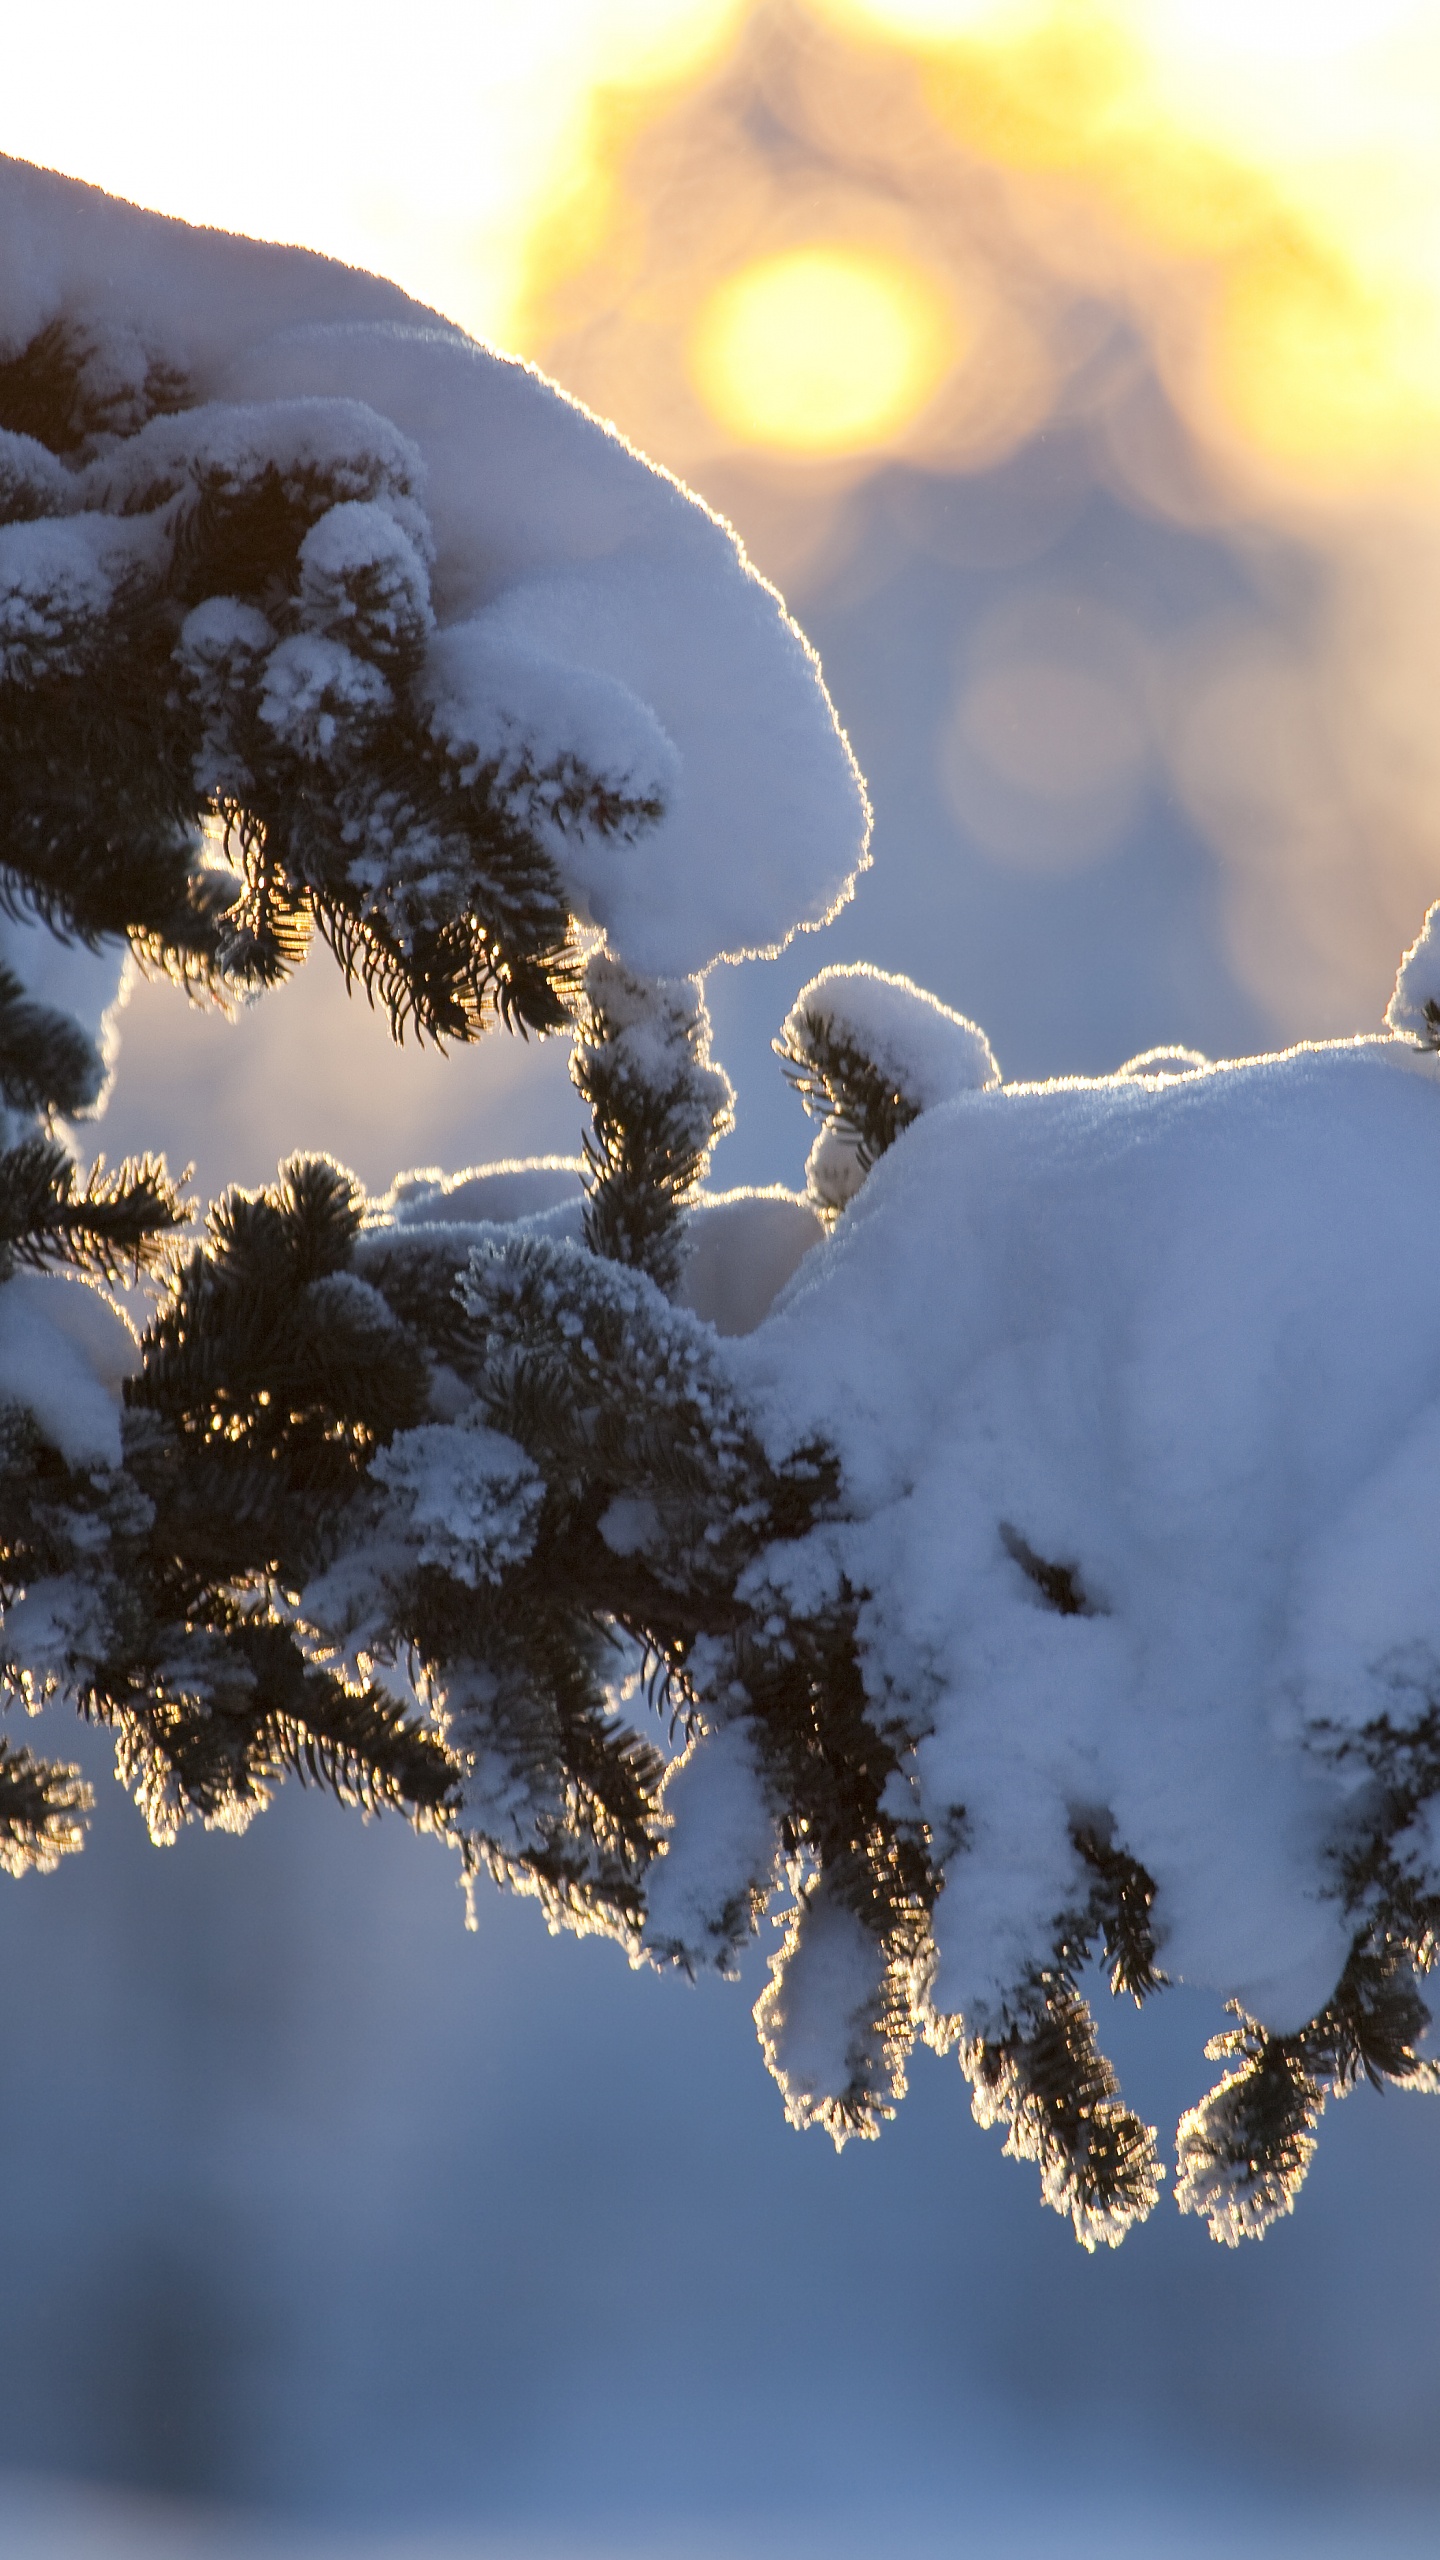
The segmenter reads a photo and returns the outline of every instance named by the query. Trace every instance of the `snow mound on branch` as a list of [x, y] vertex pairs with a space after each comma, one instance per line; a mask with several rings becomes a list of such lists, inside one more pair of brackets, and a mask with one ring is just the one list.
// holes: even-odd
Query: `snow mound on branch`
[[686, 1257], [675, 1296], [676, 1303], [693, 1311], [724, 1335], [742, 1335], [753, 1331], [825, 1230], [808, 1200], [779, 1186], [700, 1195], [688, 1219], [685, 1238]]
[[[147, 382], [181, 380], [216, 410], [205, 468], [247, 470], [282, 410], [290, 465], [343, 440], [360, 404], [397, 447], [421, 454], [427, 525], [402, 523], [419, 556], [433, 540], [432, 602], [442, 630], [467, 629], [442, 656], [441, 715], [511, 758], [524, 796], [535, 774], [604, 743], [604, 774], [656, 806], [651, 823], [612, 831], [553, 816], [543, 838], [579, 911], [603, 924], [615, 952], [643, 973], [686, 977], [723, 957], [772, 948], [835, 911], [867, 857], [869, 806], [808, 645], [722, 521], [534, 371], [479, 346], [392, 287], [315, 255], [192, 229], [16, 162], [0, 162], [0, 358], [61, 319], [91, 344], [90, 371], [124, 447], [85, 463], [86, 504], [105, 503], [108, 475], [143, 475], [150, 505], [167, 469], [182, 474], [204, 420], [192, 409], [139, 426]], [[21, 478], [36, 458], [15, 438], [9, 476]], [[362, 506], [381, 493], [360, 477], [349, 501]], [[37, 490], [37, 511], [51, 509], [53, 469]], [[67, 577], [86, 565], [65, 551]], [[408, 501], [388, 495], [397, 522]]]
[[918, 1113], [963, 1092], [998, 1085], [1001, 1074], [985, 1032], [904, 975], [887, 973], [866, 963], [832, 966], [802, 987], [776, 1045], [803, 1038], [806, 1018], [826, 1023], [834, 1038], [846, 1040], [892, 1078], [899, 1091]]
[[482, 1582], [497, 1582], [505, 1566], [527, 1556], [533, 1543], [534, 1521], [545, 1489], [535, 1470], [513, 1442], [477, 1423], [460, 1431], [432, 1423], [400, 1434], [374, 1459], [371, 1473], [407, 1506], [420, 1562], [438, 1564], [474, 1589]]
[[802, 988], [773, 1045], [811, 1113], [823, 1120], [806, 1165], [807, 1194], [823, 1219], [832, 1221], [858, 1193], [876, 1156], [885, 1151], [897, 1128], [958, 1093], [999, 1083], [999, 1069], [984, 1031], [909, 979], [861, 963], [827, 969]]
[[[684, 1263], [674, 1299], [727, 1336], [754, 1330], [824, 1231], [811, 1205], [800, 1195], [781, 1186], [699, 1194], [688, 1214], [684, 1239]], [[451, 1175], [432, 1168], [404, 1173], [374, 1206], [367, 1232], [382, 1238], [388, 1232], [440, 1231], [448, 1237], [479, 1236], [493, 1226], [517, 1225], [558, 1238], [581, 1239], [584, 1159], [551, 1156], [485, 1166]]]
[[113, 583], [95, 544], [91, 523], [75, 525], [42, 520], [0, 526], [0, 681], [34, 681], [49, 673], [70, 672], [78, 664], [77, 633], [102, 618], [112, 601]]
[[1408, 1724], [1440, 1694], [1440, 1314], [1440, 1063], [1394, 1040], [1359, 1040], [1190, 1072], [966, 1092], [912, 1123], [757, 1332], [725, 1353], [778, 1458], [820, 1434], [840, 1452], [846, 1515], [810, 1537], [865, 1600], [859, 1628], [872, 1700], [922, 1727], [915, 1765], [919, 1809], [949, 1861], [935, 1916], [937, 2020], [963, 2013], [969, 2034], [1000, 2030], [1009, 1992], [1048, 1957], [1057, 1916], [1084, 1899], [1071, 1830], [1095, 1807], [1160, 1885], [1155, 1915], [1165, 1973], [1236, 1999], [1276, 2032], [1294, 2029], [1330, 1997], [1355, 1925], [1327, 1889], [1322, 1855], [1360, 1778], [1344, 1741], [1381, 1714]]
[[430, 655], [435, 706], [432, 726], [463, 771], [492, 768], [509, 807], [533, 827], [560, 869], [580, 914], [608, 931], [616, 924], [617, 859], [624, 843], [632, 846], [646, 821], [633, 819], [603, 834], [586, 825], [570, 778], [583, 772], [618, 802], [657, 815], [666, 807], [679, 781], [680, 758], [651, 711], [612, 677], [580, 670], [514, 636], [502, 606], [443, 633]]
[[459, 1227], [507, 1224], [580, 1201], [584, 1158], [550, 1155], [531, 1159], [506, 1160], [448, 1175], [438, 1168], [416, 1169], [397, 1176], [388, 1193], [373, 1204], [373, 1222], [377, 1228]]

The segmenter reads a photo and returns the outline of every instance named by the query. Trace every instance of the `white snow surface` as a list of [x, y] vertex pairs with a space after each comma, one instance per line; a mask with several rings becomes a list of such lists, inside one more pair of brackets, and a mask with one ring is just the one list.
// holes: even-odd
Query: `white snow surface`
[[[918, 1723], [917, 1800], [948, 1863], [935, 1918], [934, 2012], [987, 2033], [1077, 1897], [1071, 1816], [1101, 1809], [1158, 1883], [1164, 1971], [1236, 1999], [1276, 2031], [1297, 2027], [1326, 2001], [1343, 1965], [1352, 1925], [1325, 1891], [1322, 1855], [1353, 1785], [1330, 1746], [1382, 1711], [1406, 1723], [1440, 1693], [1440, 1513], [1429, 1493], [1440, 1465], [1440, 1062], [1397, 1039], [1330, 1044], [1168, 1077], [1077, 1080], [963, 1094], [912, 1124], [752, 1335], [725, 1352], [778, 1457], [819, 1432], [840, 1452], [848, 1517], [812, 1532], [813, 1560], [867, 1593], [860, 1628], [875, 1705]], [[1072, 1567], [1092, 1614], [1050, 1609], [1005, 1542], [1002, 1523], [1042, 1558]], [[795, 1606], [805, 1561], [791, 1549], [773, 1556]]]
[[780, 1186], [702, 1195], [687, 1223], [685, 1264], [675, 1294], [677, 1303], [692, 1310], [726, 1336], [751, 1333], [825, 1230], [808, 1200]]
[[[578, 753], [600, 735], [613, 768], [656, 789], [664, 810], [656, 822], [594, 842], [583, 829], [545, 839], [582, 911], [603, 924], [614, 950], [640, 971], [671, 977], [703, 972], [719, 957], [772, 948], [833, 912], [867, 857], [869, 805], [810, 648], [723, 521], [533, 370], [482, 347], [390, 286], [315, 255], [192, 229], [14, 161], [0, 162], [0, 353], [12, 352], [61, 315], [93, 332], [118, 421], [149, 357], [179, 368], [216, 410], [206, 458], [245, 473], [283, 408], [296, 454], [339, 451], [355, 430], [357, 403], [388, 422], [398, 481], [418, 449], [433, 558], [432, 597], [442, 631], [472, 627], [442, 655], [445, 700], [456, 716], [512, 747], [531, 721], [538, 741]], [[193, 412], [156, 420], [85, 475], [87, 505], [140, 478], [151, 498], [206, 426]], [[79, 534], [50, 525], [27, 536], [38, 556], [25, 580], [92, 577]], [[378, 494], [357, 481], [355, 503]]]

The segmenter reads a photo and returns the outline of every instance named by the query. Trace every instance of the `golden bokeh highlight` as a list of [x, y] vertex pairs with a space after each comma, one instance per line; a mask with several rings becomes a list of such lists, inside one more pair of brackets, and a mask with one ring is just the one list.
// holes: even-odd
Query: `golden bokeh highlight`
[[696, 322], [689, 349], [691, 375], [710, 413], [737, 443], [794, 455], [847, 455], [886, 444], [927, 406], [963, 352], [963, 336], [953, 302], [918, 266], [864, 249], [815, 244], [759, 258], [725, 279], [711, 292]]
[[1360, 482], [1405, 470], [1440, 447], [1440, 351], [1434, 310], [1395, 283], [1381, 292], [1333, 258], [1282, 238], [1259, 243], [1223, 278], [1207, 346], [1211, 383], [1224, 416], [1249, 444], [1305, 475]]
[[1145, 305], [1171, 393], [1199, 428], [1319, 492], [1378, 485], [1395, 471], [1434, 475], [1440, 450], [1440, 12], [1431, 0], [816, 0], [829, 22], [901, 45], [919, 62], [928, 107], [962, 151], [1016, 176], [1033, 194], [1032, 217], [1057, 265], [1100, 270]]
[[[0, 146], [183, 217], [304, 243], [389, 273], [469, 328], [544, 360], [555, 338], [555, 291], [584, 272], [595, 284], [636, 223], [635, 150], [680, 107], [787, 56], [780, 89], [806, 92], [814, 155], [762, 172], [773, 196], [804, 196], [809, 242], [906, 257], [908, 220], [919, 263], [942, 275], [957, 241], [944, 216], [961, 174], [994, 181], [1028, 256], [1071, 288], [1124, 304], [1153, 349], [1171, 399], [1195, 432], [1322, 497], [1434, 472], [1440, 444], [1440, 0], [523, 0], [457, 15], [446, 0], [413, 0], [398, 48], [382, 0], [355, 0], [337, 48], [330, 13], [250, 0], [243, 19], [221, 0], [199, 21], [185, 0], [139, 0], [127, 11], [81, 0], [69, 12], [20, 12], [9, 35]], [[653, 333], [690, 342], [696, 303], [740, 267], [805, 246], [805, 228], [748, 202], [728, 211], [702, 168], [669, 173], [664, 217], [684, 231], [689, 282], [680, 307], [650, 305], [645, 258], [619, 262], [632, 307]], [[1024, 325], [995, 346], [977, 321], [970, 380], [990, 366], [995, 402], [980, 422], [963, 400], [954, 410], [955, 453], [990, 452], [1007, 416], [1033, 427], [1033, 384], [1006, 409], [1006, 367], [1022, 366]], [[189, 105], [206, 87], [221, 95], [245, 149], [195, 154]], [[685, 459], [707, 449], [668, 391], [664, 429]], [[717, 412], [755, 450], [751, 408], [730, 385]], [[845, 205], [827, 206], [824, 167], [846, 169]], [[977, 297], [958, 257], [957, 306], [973, 316]], [[689, 230], [687, 208], [704, 199], [705, 224]]]

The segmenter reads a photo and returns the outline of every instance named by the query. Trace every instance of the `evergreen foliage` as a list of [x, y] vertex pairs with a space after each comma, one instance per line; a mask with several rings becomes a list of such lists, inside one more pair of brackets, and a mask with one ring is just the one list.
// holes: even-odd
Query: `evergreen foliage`
[[0, 1281], [18, 1265], [65, 1265], [105, 1280], [116, 1280], [129, 1268], [135, 1276], [159, 1268], [167, 1240], [186, 1223], [187, 1208], [161, 1161], [147, 1156], [108, 1172], [99, 1158], [82, 1180], [72, 1157], [56, 1139], [33, 1135], [0, 1154]]
[[80, 1818], [90, 1805], [91, 1795], [76, 1768], [41, 1761], [25, 1749], [13, 1746], [8, 1737], [0, 1737], [0, 1866], [12, 1877], [30, 1871], [52, 1873], [60, 1858], [83, 1846], [83, 1826]]
[[[0, 966], [0, 1299], [22, 1265], [100, 1285], [148, 1274], [154, 1301], [112, 1446], [7, 1392], [0, 1404], [0, 1679], [31, 1710], [56, 1696], [114, 1732], [117, 1768], [159, 1842], [190, 1821], [240, 1831], [288, 1775], [445, 1836], [463, 1861], [539, 1898], [552, 1924], [613, 1934], [638, 1960], [731, 1972], [779, 1892], [789, 1895], [756, 2026], [792, 2123], [872, 2138], [897, 2105], [916, 2042], [957, 2050], [981, 2124], [998, 2124], [1087, 2248], [1114, 2244], [1154, 2207], [1163, 2176], [1155, 2135], [1123, 2102], [1081, 1985], [1092, 1965], [1137, 2003], [1165, 1988], [1163, 1895], [1105, 1802], [1069, 1807], [1067, 1888], [985, 2015], [939, 2006], [934, 1916], [971, 1809], [923, 1820], [913, 1777], [934, 1699], [876, 1674], [866, 1621], [876, 1596], [852, 1565], [857, 1493], [824, 1436], [782, 1453], [710, 1327], [679, 1302], [710, 1150], [733, 1118], [698, 981], [641, 977], [570, 913], [545, 829], [625, 835], [661, 809], [562, 753], [481, 756], [435, 711], [429, 533], [416, 454], [382, 417], [351, 402], [209, 405], [139, 340], [54, 324], [0, 365], [0, 901], [85, 944], [115, 939], [221, 1002], [285, 976], [317, 933], [401, 1033], [469, 1041], [493, 1023], [571, 1036], [573, 1078], [591, 1113], [579, 1227], [404, 1228], [328, 1160], [294, 1157], [261, 1192], [228, 1191], [187, 1249], [188, 1203], [156, 1159], [83, 1172], [57, 1125], [95, 1107], [105, 1078], [97, 1042]], [[1317, 1742], [1352, 1781], [1322, 1881], [1354, 1932], [1333, 1998], [1299, 2031], [1275, 2035], [1245, 2014], [1209, 2051], [1233, 2067], [1180, 2127], [1178, 2201], [1231, 2243], [1292, 2209], [1326, 2101], [1365, 2079], [1429, 2087], [1421, 1992], [1440, 1918], [1415, 1830], [1440, 1795], [1440, 1703]], [[809, 1195], [831, 1225], [874, 1166], [935, 1103], [998, 1077], [984, 1035], [906, 981], [839, 969], [804, 989], [775, 1046], [820, 1134]], [[79, 1845], [87, 1796], [75, 1771], [0, 1743], [0, 1864], [45, 1869]], [[1080, 1571], [1002, 1518], [994, 1534], [1036, 1609], [1077, 1622], [1109, 1614]]]
[[854, 1034], [815, 1006], [796, 1007], [774, 1044], [788, 1079], [813, 1117], [836, 1124], [853, 1143], [862, 1172], [867, 1171], [920, 1114], [921, 1105], [894, 1074], [868, 1054]]
[[15, 971], [0, 963], [0, 1095], [11, 1110], [23, 1115], [60, 1113], [72, 1117], [94, 1108], [104, 1085], [104, 1064], [95, 1046], [72, 1017], [28, 997]]
[[808, 1114], [822, 1124], [806, 1168], [810, 1201], [827, 1226], [834, 1223], [876, 1162], [926, 1110], [952, 1093], [998, 1082], [998, 1068], [982, 1031], [910, 981], [860, 964], [825, 970], [802, 990], [772, 1046]]
[[648, 1272], [662, 1289], [673, 1289], [681, 1267], [684, 1211], [699, 1190], [714, 1142], [733, 1126], [733, 1088], [709, 1057], [709, 1020], [698, 981], [649, 984], [602, 952], [591, 958], [585, 975], [585, 1020], [572, 1052], [572, 1076], [591, 1113], [592, 1127], [584, 1143], [590, 1183], [585, 1235], [592, 1252]]
[[[386, 421], [355, 403], [275, 402], [262, 411], [196, 403], [173, 369], [54, 323], [0, 373], [0, 892], [85, 941], [124, 934], [142, 958], [222, 991], [283, 978], [317, 930], [394, 1021], [432, 1037], [469, 1038], [493, 1015], [522, 1028], [555, 1029], [567, 1021], [578, 972], [576, 939], [552, 860], [512, 808], [495, 764], [471, 764], [437, 733], [423, 669], [433, 619], [418, 456]], [[657, 815], [577, 771], [572, 762], [556, 785], [602, 833]], [[205, 832], [235, 863], [241, 883], [202, 851]]]

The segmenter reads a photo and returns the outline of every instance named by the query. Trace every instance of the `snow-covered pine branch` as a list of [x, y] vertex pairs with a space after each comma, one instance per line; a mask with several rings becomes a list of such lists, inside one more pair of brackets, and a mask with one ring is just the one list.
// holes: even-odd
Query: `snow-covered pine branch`
[[[631, 1260], [596, 1251], [580, 1165], [408, 1181], [349, 1228], [343, 1269], [377, 1336], [392, 1323], [403, 1343], [375, 1375], [426, 1381], [417, 1416], [331, 1489], [310, 1575], [303, 1539], [280, 1562], [287, 1628], [317, 1670], [392, 1684], [404, 1663], [461, 1773], [446, 1818], [467, 1858], [540, 1897], [553, 1923], [615, 1934], [635, 1958], [731, 1972], [768, 1909], [785, 1931], [755, 2018], [792, 2122], [873, 2135], [902, 2096], [915, 2042], [957, 2050], [981, 2123], [999, 2123], [1086, 2244], [1114, 2243], [1155, 2205], [1165, 2173], [1157, 2136], [1124, 2103], [1086, 1996], [1094, 1967], [1137, 2002], [1180, 1980], [1230, 2000], [1238, 2023], [1212, 2050], [1230, 2068], [1179, 2129], [1177, 2201], [1234, 2242], [1292, 2208], [1326, 2101], [1365, 2077], [1428, 2088], [1423, 1995], [1440, 1909], [1440, 1609], [1428, 1482], [1440, 1455], [1440, 1372], [1426, 1250], [1440, 1065], [1397, 1035], [1219, 1066], [1166, 1052], [1104, 1079], [1005, 1087], [975, 1077], [908, 1118], [828, 1231], [798, 1196], [694, 1202], [673, 1297]], [[169, 1370], [163, 1310], [133, 1393], [200, 1449], [235, 1405], [229, 1376]], [[917, 990], [876, 978], [870, 1075], [920, 1093], [938, 1010]], [[761, 1322], [720, 1332], [729, 1268], [772, 1252], [777, 1209], [791, 1233], [791, 1272]]]
[[965, 1090], [988, 1088], [1001, 1078], [984, 1032], [909, 982], [864, 965], [827, 969], [802, 988], [773, 1045], [808, 1112], [823, 1123], [805, 1166], [807, 1193], [818, 1213], [830, 1223], [854, 1195], [874, 1163], [925, 1108]]
[[[241, 1826], [288, 1767], [450, 1828], [463, 1768], [413, 1700], [308, 1658], [292, 1610], [374, 1465], [402, 1500], [397, 1438], [426, 1427], [428, 1358], [348, 1264], [364, 1205], [333, 1167], [295, 1164], [268, 1198], [220, 1203], [205, 1248], [175, 1273], [122, 1427], [112, 1392], [134, 1357], [123, 1323], [101, 1297], [15, 1270], [152, 1271], [187, 1211], [158, 1162], [82, 1172], [63, 1128], [102, 1102], [127, 952], [226, 1003], [284, 976], [317, 931], [400, 1032], [468, 1041], [491, 1023], [575, 1034], [576, 1076], [596, 1105], [592, 1224], [617, 1252], [674, 1276], [680, 1216], [730, 1104], [690, 973], [827, 915], [865, 858], [865, 796], [807, 647], [723, 524], [535, 375], [477, 347], [390, 288], [312, 257], [191, 231], [13, 163], [0, 169], [7, 256], [0, 299], [0, 1460], [7, 1682], [29, 1704], [59, 1692], [116, 1728], [119, 1766], [161, 1839], [188, 1817]], [[13, 1762], [0, 1827], [21, 1863], [79, 1844], [74, 1773], [51, 1771], [48, 1816], [30, 1763]]]
[[[1124, 2103], [1088, 2001], [1095, 1969], [1137, 2002], [1183, 1980], [1233, 2004], [1219, 2084], [1179, 2127], [1177, 2200], [1232, 2242], [1292, 2208], [1325, 2103], [1361, 2076], [1430, 2086], [1422, 1993], [1440, 1918], [1440, 1588], [1432, 1490], [1440, 1460], [1435, 917], [1404, 964], [1386, 1036], [1223, 1065], [1155, 1051], [1110, 1078], [1003, 1087], [983, 1033], [903, 979], [831, 968], [802, 989], [776, 1047], [821, 1131], [801, 1193], [706, 1196], [704, 1169], [733, 1097], [709, 1050], [702, 972], [823, 916], [864, 858], [864, 797], [804, 644], [712, 517], [554, 392], [375, 285], [297, 255], [196, 235], [13, 167], [0, 174], [13, 257], [0, 298], [0, 726], [6, 745], [0, 1005], [0, 1518], [7, 1687], [105, 1720], [153, 1833], [247, 1822], [289, 1769], [438, 1831], [567, 1926], [613, 1934], [636, 1960], [732, 1972], [768, 1912], [782, 1924], [756, 2026], [793, 2123], [873, 2136], [901, 2098], [916, 2041], [957, 2052], [981, 2123], [998, 2122], [1087, 2246], [1115, 2242], [1153, 2207], [1166, 2172], [1157, 2135]], [[82, 1175], [63, 1127], [102, 1100], [124, 947], [227, 999], [293, 965], [315, 927], [399, 1023], [465, 1039], [494, 1018], [567, 1032], [594, 1128], [584, 1163], [404, 1178], [378, 1203], [333, 1164], [296, 1158], [265, 1194], [227, 1194], [185, 1259], [170, 1255], [184, 1203], [155, 1163]], [[45, 1867], [79, 1842], [85, 1795], [74, 1772], [8, 1749], [0, 1766], [0, 1864]], [[93, 1286], [122, 1263], [169, 1270], [140, 1351]]]

